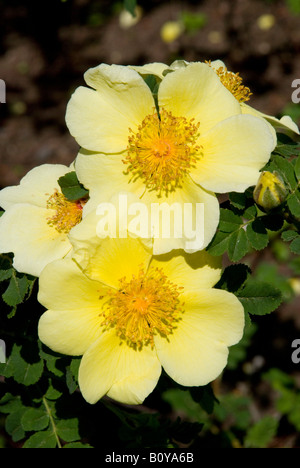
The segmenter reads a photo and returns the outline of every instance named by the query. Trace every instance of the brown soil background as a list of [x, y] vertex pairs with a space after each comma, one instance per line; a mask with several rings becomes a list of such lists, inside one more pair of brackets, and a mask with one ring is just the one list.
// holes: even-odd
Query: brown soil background
[[[137, 3], [143, 7], [143, 16], [135, 26], [124, 30], [120, 25], [118, 13], [114, 13], [113, 2], [80, 0], [47, 0], [42, 2], [13, 0], [9, 2], [2, 0], [0, 4], [0, 78], [6, 82], [7, 91], [6, 104], [0, 104], [0, 187], [16, 184], [27, 171], [37, 165], [48, 163], [70, 163], [76, 155], [77, 145], [69, 134], [65, 124], [65, 108], [72, 92], [79, 85], [84, 84], [83, 74], [87, 69], [100, 63], [139, 64], [154, 62], [171, 63], [174, 59], [181, 58], [189, 61], [223, 59], [230, 70], [240, 73], [254, 94], [250, 104], [268, 114], [277, 115], [291, 102], [291, 82], [300, 76], [300, 17], [291, 14], [284, 0], [214, 0], [181, 2], [173, 1], [143, 1]], [[160, 36], [161, 27], [167, 21], [176, 20], [183, 11], [206, 14], [207, 24], [197, 32], [184, 34], [171, 44], [164, 43]], [[276, 23], [268, 30], [259, 29], [258, 18], [265, 14], [273, 14]]]

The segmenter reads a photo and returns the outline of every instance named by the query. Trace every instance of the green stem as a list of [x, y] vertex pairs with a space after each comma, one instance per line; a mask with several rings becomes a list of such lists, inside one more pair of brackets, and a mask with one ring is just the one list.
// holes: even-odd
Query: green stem
[[48, 405], [46, 398], [43, 396], [42, 400], [50, 420], [51, 425], [57, 442], [58, 448], [62, 448], [62, 446], [58, 435], [57, 432], [54, 420], [52, 416], [51, 410]]

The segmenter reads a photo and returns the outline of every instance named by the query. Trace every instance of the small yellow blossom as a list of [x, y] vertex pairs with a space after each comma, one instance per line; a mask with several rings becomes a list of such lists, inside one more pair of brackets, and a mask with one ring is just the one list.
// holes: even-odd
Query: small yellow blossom
[[57, 180], [71, 170], [68, 166], [44, 164], [33, 169], [21, 180], [20, 185], [4, 188], [0, 193], [0, 205], [5, 211], [0, 220], [0, 253], [12, 252], [14, 256], [13, 265], [17, 271], [30, 274], [34, 276], [39, 276], [45, 265], [52, 261], [66, 256], [71, 251], [71, 245], [68, 239], [68, 232], [81, 221], [83, 208], [86, 200], [72, 202], [66, 199], [60, 190]]
[[262, 30], [268, 30], [272, 28], [276, 22], [276, 18], [271, 14], [266, 14], [259, 16], [259, 18], [257, 20], [258, 27]]
[[289, 279], [289, 283], [295, 295], [299, 296], [300, 294], [300, 282], [299, 278], [294, 277]]
[[160, 31], [160, 35], [162, 39], [165, 43], [171, 43], [175, 41], [182, 33], [183, 31], [183, 27], [180, 21], [167, 21], [162, 27]]

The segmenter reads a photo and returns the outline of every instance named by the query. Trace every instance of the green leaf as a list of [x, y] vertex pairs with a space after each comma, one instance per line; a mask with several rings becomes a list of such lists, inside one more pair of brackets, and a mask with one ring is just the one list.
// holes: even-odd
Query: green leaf
[[298, 188], [287, 200], [287, 204], [290, 211], [293, 216], [300, 219], [300, 191]]
[[17, 382], [27, 386], [35, 384], [40, 378], [42, 374], [43, 370], [43, 362], [42, 360], [35, 362], [28, 362], [23, 358], [21, 354], [22, 348], [20, 345], [14, 344], [11, 354], [8, 359], [7, 366], [9, 370], [11, 375], [14, 379]]
[[66, 369], [66, 383], [70, 394], [75, 393], [73, 392], [77, 389], [78, 385], [70, 368], [70, 366], [69, 365]]
[[49, 430], [42, 431], [34, 433], [34, 434], [27, 439], [23, 446], [23, 448], [56, 448], [57, 444], [57, 441], [55, 435], [53, 431], [49, 429]]
[[143, 78], [146, 83], [150, 89], [153, 95], [157, 96], [159, 85], [158, 77], [154, 76], [156, 75], [147, 74], [149, 75], [144, 75]]
[[261, 220], [262, 219], [257, 218], [252, 222], [247, 225], [246, 232], [248, 240], [253, 248], [256, 250], [261, 250], [265, 248], [268, 244], [269, 240], [268, 234]]
[[70, 364], [71, 365], [66, 368], [66, 382], [70, 393], [72, 393], [77, 389], [78, 385], [78, 376], [79, 368], [81, 361], [81, 357], [79, 358], [73, 358]]
[[45, 362], [47, 369], [56, 376], [61, 378], [64, 374], [64, 370], [62, 369], [61, 362], [64, 358], [61, 355], [54, 352], [42, 344], [39, 352], [40, 356]]
[[268, 170], [272, 172], [277, 171], [281, 176], [286, 186], [292, 191], [297, 187], [297, 181], [293, 165], [286, 159], [280, 156], [274, 155], [276, 156], [273, 156], [272, 160], [268, 166]]
[[4, 255], [0, 255], [0, 281], [4, 281], [10, 278], [12, 275], [13, 268], [12, 267], [12, 259], [8, 256]]
[[44, 396], [46, 400], [54, 401], [58, 399], [62, 394], [63, 392], [55, 387], [54, 382], [56, 383], [56, 381], [53, 382], [53, 384], [50, 378], [49, 380], [49, 385], [47, 390]]
[[14, 412], [23, 408], [23, 404], [20, 396], [15, 396], [10, 393], [7, 393], [1, 398], [0, 403], [0, 412], [2, 413], [6, 413], [8, 414]]
[[248, 199], [245, 193], [231, 192], [233, 193], [229, 193], [229, 198], [231, 205], [240, 210], [244, 210], [246, 207], [248, 200]]
[[84, 187], [78, 180], [75, 170], [71, 172], [66, 174], [58, 179], [58, 184], [60, 185], [62, 192], [65, 197], [71, 201], [74, 201], [83, 198], [87, 196], [89, 192]]
[[271, 416], [267, 415], [260, 420], [256, 423], [249, 429], [247, 434], [245, 438], [244, 444], [246, 448], [266, 448], [272, 440], [276, 434], [279, 424], [278, 420]]
[[214, 394], [211, 386], [209, 385], [205, 385], [207, 386], [197, 387], [193, 387], [189, 388], [190, 393], [192, 397], [195, 402], [199, 403], [202, 408], [206, 413], [211, 414], [213, 411], [215, 403], [218, 402], [218, 401]]
[[[289, 136], [282, 133], [278, 133], [277, 136], [277, 140], [278, 142], [274, 152], [275, 153], [288, 158], [292, 156], [296, 155], [299, 150], [299, 142], [295, 141], [289, 137]], [[294, 107], [298, 108], [297, 106]]]
[[233, 264], [235, 265], [230, 265], [224, 269], [223, 273], [219, 281], [215, 286], [215, 288], [222, 289], [235, 293], [242, 287], [248, 278], [251, 273], [250, 269], [247, 265], [243, 264]]
[[67, 442], [71, 442], [80, 440], [79, 427], [79, 422], [77, 418], [73, 418], [71, 419], [62, 419], [57, 422], [56, 427], [57, 433], [60, 438], [64, 441]]
[[134, 18], [136, 15], [135, 11], [137, 3], [136, 0], [124, 0], [124, 7]]
[[296, 177], [297, 177], [298, 181], [300, 181], [300, 155], [298, 155], [294, 168]]
[[296, 231], [292, 230], [288, 230], [283, 232], [282, 231], [281, 237], [284, 241], [288, 242], [298, 237], [298, 233]]
[[24, 438], [25, 436], [25, 432], [23, 428], [21, 423], [21, 419], [26, 408], [22, 408], [9, 414], [6, 419], [5, 424], [5, 429], [10, 436], [11, 436], [13, 441], [16, 442]]
[[263, 215], [260, 219], [264, 226], [267, 230], [274, 231], [276, 232], [283, 228], [284, 220], [282, 213], [280, 212], [272, 212], [274, 213], [269, 213], [264, 216]]
[[184, 25], [185, 29], [188, 33], [194, 33], [199, 30], [203, 28], [206, 24], [207, 22], [207, 18], [206, 14], [202, 13], [197, 13], [193, 12], [183, 11], [181, 15], [181, 20]]
[[239, 365], [247, 360], [248, 350], [252, 342], [252, 339], [257, 329], [257, 325], [251, 322], [250, 326], [245, 326], [244, 331], [243, 337], [236, 345], [230, 346], [229, 350], [229, 354], [228, 358], [227, 367], [229, 370], [233, 370], [238, 369]]
[[163, 400], [167, 401], [177, 413], [179, 411], [184, 413], [191, 421], [198, 421], [198, 422], [203, 420], [203, 411], [199, 404], [192, 397], [189, 391], [184, 390], [175, 388], [171, 388], [163, 392], [162, 396]]
[[30, 408], [22, 415], [21, 422], [22, 426], [25, 431], [39, 431], [47, 428], [49, 424], [49, 416], [45, 410], [46, 409], [34, 408]]
[[235, 214], [230, 210], [221, 208], [220, 211], [220, 218], [219, 227], [218, 227], [220, 231], [229, 233], [234, 231], [240, 228], [240, 227], [243, 223], [243, 221], [241, 217]]
[[29, 287], [28, 281], [26, 275], [15, 272], [15, 270], [12, 270], [12, 273], [8, 288], [6, 290], [3, 294], [2, 297], [6, 304], [12, 307], [16, 307], [18, 305], [23, 302], [24, 299], [28, 290], [28, 285]]
[[85, 443], [79, 442], [73, 442], [66, 444], [62, 447], [65, 448], [94, 448], [90, 445]]
[[0, 270], [0, 282], [2, 281], [9, 280], [7, 279], [11, 278], [12, 274], [12, 269], [8, 269], [10, 270]]
[[220, 398], [220, 404], [215, 407], [214, 416], [220, 421], [226, 423], [230, 417], [231, 422], [231, 426], [234, 426], [234, 428], [244, 431], [248, 428], [251, 420], [251, 416], [249, 410], [249, 406], [251, 402], [250, 398], [245, 396], [240, 396], [230, 393], [221, 397]]
[[227, 249], [228, 245], [229, 235], [230, 234], [219, 231], [217, 231], [215, 235], [207, 249], [211, 255], [216, 256], [222, 255]]
[[230, 259], [232, 262], [236, 262], [246, 255], [249, 249], [249, 246], [247, 236], [245, 230], [241, 228], [230, 235], [228, 243], [228, 255]]
[[281, 291], [283, 300], [284, 302], [288, 302], [294, 297], [294, 293], [291, 285], [289, 279], [289, 275], [285, 276], [280, 272], [281, 268], [280, 265], [275, 264], [277, 263], [272, 264], [266, 261], [261, 261], [257, 267], [255, 271], [255, 280], [258, 281], [266, 282], [273, 285], [276, 288]]
[[[228, 209], [221, 208], [220, 213], [220, 220], [218, 230], [208, 248], [209, 253], [213, 255], [222, 255], [226, 250], [231, 261], [236, 262], [240, 260], [249, 250], [249, 243], [243, 226], [244, 222], [241, 216], [234, 213]], [[256, 215], [256, 207], [252, 206], [247, 209], [247, 216], [251, 217], [251, 219]]]
[[245, 312], [254, 315], [263, 315], [268, 314], [278, 308], [282, 301], [282, 295], [280, 290], [276, 288], [271, 284], [254, 280], [250, 280], [236, 295], [241, 302], [244, 307]]
[[294, 254], [300, 255], [300, 236], [299, 236], [293, 240], [290, 245], [290, 248], [291, 252], [296, 253]]

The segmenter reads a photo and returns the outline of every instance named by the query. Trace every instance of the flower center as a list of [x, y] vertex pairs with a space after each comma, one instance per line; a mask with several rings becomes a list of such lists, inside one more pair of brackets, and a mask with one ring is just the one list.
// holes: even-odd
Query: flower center
[[128, 165], [127, 174], [131, 173], [132, 179], [141, 178], [148, 189], [160, 192], [165, 191], [166, 193], [173, 190], [180, 185], [182, 181], [191, 168], [195, 164], [200, 147], [196, 144], [199, 136], [199, 123], [195, 124], [194, 119], [189, 120], [183, 117], [174, 117], [171, 112], [161, 109], [159, 115], [155, 112], [151, 115], [146, 116], [135, 134], [130, 128], [130, 135], [128, 140], [127, 155], [123, 162]]
[[[219, 77], [221, 82], [233, 95], [239, 102], [245, 102], [250, 100], [250, 96], [253, 94], [250, 89], [242, 84], [243, 80], [239, 75], [239, 73], [235, 73], [228, 71], [226, 67], [219, 67], [215, 71]], [[205, 62], [211, 67], [211, 61]]]
[[54, 193], [50, 197], [47, 202], [47, 209], [55, 210], [56, 213], [51, 217], [47, 218], [48, 222], [50, 226], [55, 228], [59, 233], [69, 233], [70, 230], [81, 221], [82, 217], [82, 211], [83, 207], [86, 202], [84, 199], [80, 200], [72, 201], [68, 200], [65, 196], [56, 189]]
[[180, 302], [179, 297], [182, 288], [170, 282], [164, 273], [159, 268], [154, 269], [150, 269], [146, 274], [142, 268], [137, 276], [133, 276], [129, 282], [124, 278], [120, 279], [120, 286], [118, 290], [110, 293], [111, 296], [106, 309], [103, 313], [104, 321], [104, 325], [108, 327], [113, 326], [116, 330], [118, 336], [126, 341], [128, 345], [136, 348], [140, 348], [144, 345], [149, 345], [154, 346], [154, 335], [158, 333], [166, 337], [172, 332], [183, 311], [183, 304]]

